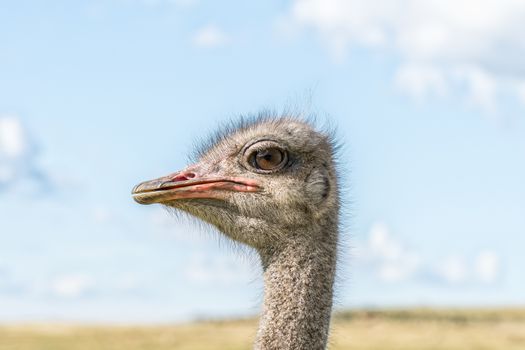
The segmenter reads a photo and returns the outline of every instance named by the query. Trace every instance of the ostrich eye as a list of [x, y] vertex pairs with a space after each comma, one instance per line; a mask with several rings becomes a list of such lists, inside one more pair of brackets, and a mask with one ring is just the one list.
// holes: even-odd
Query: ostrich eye
[[244, 147], [242, 162], [247, 169], [258, 173], [267, 174], [276, 172], [284, 168], [289, 163], [289, 156], [286, 147], [275, 141], [271, 140], [259, 140]]
[[269, 149], [264, 149], [254, 152], [253, 156], [253, 164], [257, 169], [264, 170], [274, 170], [279, 167], [285, 162], [286, 158], [286, 154], [281, 150], [277, 148], [267, 148]]

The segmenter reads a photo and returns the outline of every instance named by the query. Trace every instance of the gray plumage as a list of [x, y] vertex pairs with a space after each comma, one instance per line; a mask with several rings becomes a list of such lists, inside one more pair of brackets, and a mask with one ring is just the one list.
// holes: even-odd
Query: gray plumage
[[315, 130], [311, 123], [292, 117], [261, 116], [221, 130], [197, 152], [196, 162], [184, 170], [160, 179], [143, 183], [134, 188], [135, 201], [143, 204], [160, 203], [184, 211], [216, 227], [229, 238], [253, 248], [259, 254], [264, 273], [265, 292], [260, 323], [255, 342], [254, 349], [325, 349], [329, 332], [337, 251], [340, 202], [335, 157], [336, 148], [330, 134]]

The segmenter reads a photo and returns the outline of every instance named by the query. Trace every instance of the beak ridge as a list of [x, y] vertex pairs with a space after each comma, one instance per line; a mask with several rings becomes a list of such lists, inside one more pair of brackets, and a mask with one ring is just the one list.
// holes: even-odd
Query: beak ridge
[[135, 201], [141, 204], [161, 203], [181, 199], [203, 198], [214, 199], [225, 199], [225, 192], [256, 192], [260, 190], [260, 186], [255, 180], [246, 178], [234, 177], [199, 176], [196, 172], [186, 169], [166, 176], [140, 183], [132, 189], [132, 195]]

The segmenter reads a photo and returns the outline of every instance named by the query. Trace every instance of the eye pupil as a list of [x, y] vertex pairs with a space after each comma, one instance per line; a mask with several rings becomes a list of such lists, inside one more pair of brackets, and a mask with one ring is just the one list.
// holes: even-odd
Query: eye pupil
[[281, 165], [285, 157], [283, 153], [280, 149], [273, 148], [262, 150], [257, 152], [255, 156], [255, 164], [259, 169], [266, 170], [271, 170], [276, 168]]

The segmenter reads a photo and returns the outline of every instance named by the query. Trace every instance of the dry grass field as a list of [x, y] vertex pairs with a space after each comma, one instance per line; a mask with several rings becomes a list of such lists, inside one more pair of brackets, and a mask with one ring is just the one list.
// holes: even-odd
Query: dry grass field
[[[330, 349], [334, 350], [351, 349], [370, 350], [374, 349], [413, 350], [448, 349], [460, 350], [473, 349], [488, 349], [521, 350], [525, 349], [525, 309], [491, 310], [421, 310], [358, 311], [343, 312], [336, 316], [333, 325]], [[256, 320], [236, 320], [229, 321], [199, 322], [185, 325], [167, 326], [136, 326], [118, 327], [54, 325], [34, 325], [0, 326], [0, 350], [91, 350], [95, 349], [112, 350], [159, 350], [176, 349], [183, 350], [250, 349], [255, 334]]]

